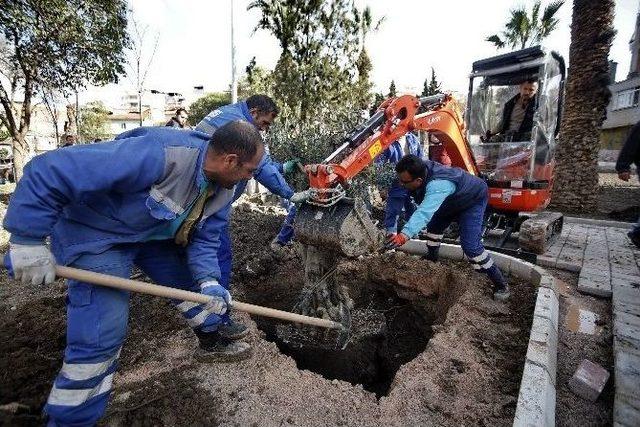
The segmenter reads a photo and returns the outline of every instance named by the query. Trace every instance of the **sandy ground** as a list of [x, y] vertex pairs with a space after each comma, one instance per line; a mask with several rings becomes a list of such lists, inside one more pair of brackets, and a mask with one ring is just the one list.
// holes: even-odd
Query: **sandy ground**
[[[430, 313], [425, 347], [402, 363], [386, 391], [378, 395], [361, 385], [299, 369], [297, 361], [286, 355], [269, 334], [269, 322], [236, 314], [252, 328], [253, 358], [234, 364], [201, 364], [192, 358], [198, 339], [164, 300], [137, 296], [131, 299], [130, 330], [104, 425], [447, 425], [510, 425], [514, 413], [531, 318], [534, 290], [530, 286], [514, 283], [514, 298], [505, 306], [491, 301], [486, 281], [473, 273], [467, 264], [431, 263], [399, 254], [372, 257], [341, 266], [342, 280], [350, 280], [356, 289], [370, 289], [374, 285], [423, 313]], [[16, 285], [0, 272], [0, 340], [5, 344], [0, 351], [0, 420], [3, 425], [41, 425], [40, 410], [62, 358], [65, 331], [64, 284], [60, 282], [47, 288]], [[234, 213], [234, 298], [287, 310], [302, 283], [301, 264], [294, 249], [275, 255], [266, 248], [278, 230], [282, 212], [276, 208], [254, 210], [248, 207]], [[561, 326], [572, 306], [580, 306], [599, 315], [599, 332], [593, 336], [561, 328], [559, 340], [557, 421], [559, 425], [611, 424], [612, 393], [610, 384], [597, 404], [586, 403], [572, 394], [565, 385], [580, 361], [585, 357], [612, 369], [609, 302], [581, 296], [575, 291], [576, 277], [567, 273], [553, 271], [567, 286], [561, 300]], [[619, 220], [635, 220], [640, 191], [637, 180], [630, 185], [622, 184], [614, 174], [601, 174], [601, 208], [596, 217], [609, 217], [612, 210], [620, 211]], [[435, 316], [438, 306], [449, 309]], [[455, 292], [444, 292], [454, 284]]]
[[558, 286], [560, 303], [558, 349], [556, 420], [557, 426], [574, 426], [578, 425], [605, 426], [612, 425], [612, 413], [614, 393], [613, 381], [611, 378], [597, 402], [589, 402], [575, 395], [568, 387], [568, 383], [582, 360], [586, 359], [599, 364], [613, 375], [614, 364], [612, 346], [611, 308], [609, 300], [588, 296], [577, 292], [578, 275], [574, 273], [548, 269], [556, 277]]
[[637, 175], [632, 174], [632, 179], [627, 182], [620, 180], [615, 173], [600, 173], [599, 178], [600, 189], [599, 187], [598, 204], [599, 208], [597, 213], [589, 214], [584, 215], [591, 217], [602, 219], [608, 219], [632, 222], [636, 222], [640, 213], [640, 185]]
[[[374, 392], [340, 379], [329, 379], [308, 370], [299, 370], [294, 359], [284, 355], [249, 316], [238, 314], [252, 329], [253, 358], [239, 363], [223, 364], [201, 364], [191, 357], [197, 344], [196, 337], [166, 302], [156, 298], [136, 296], [131, 299], [130, 329], [121, 360], [121, 368], [115, 380], [115, 391], [103, 425], [381, 425], [510, 425], [514, 413], [534, 301], [534, 289], [530, 285], [514, 283], [514, 298], [506, 305], [492, 301], [486, 280], [475, 274], [467, 264], [432, 263], [402, 254], [388, 254], [345, 263], [339, 269], [340, 280], [351, 280], [360, 296], [372, 289], [396, 302], [385, 309], [388, 327], [392, 329], [390, 313], [399, 301], [425, 316], [427, 326], [421, 333], [432, 337], [423, 349], [401, 364], [385, 394], [378, 398]], [[42, 421], [39, 412], [61, 359], [64, 342], [64, 288], [62, 282], [50, 287], [26, 288], [2, 278], [3, 283], [0, 310], [1, 341], [9, 344], [0, 351], [0, 405], [12, 404], [16, 411], [0, 410], [0, 417], [5, 425], [39, 425]], [[234, 293], [237, 299], [283, 308], [291, 301], [302, 282], [299, 261], [295, 252], [273, 258], [264, 254], [265, 248], [279, 226], [280, 216], [243, 212], [243, 231], [233, 237], [237, 259], [245, 259], [256, 247], [261, 257], [271, 258], [271, 265], [262, 272], [242, 273], [242, 264], [236, 269]]]

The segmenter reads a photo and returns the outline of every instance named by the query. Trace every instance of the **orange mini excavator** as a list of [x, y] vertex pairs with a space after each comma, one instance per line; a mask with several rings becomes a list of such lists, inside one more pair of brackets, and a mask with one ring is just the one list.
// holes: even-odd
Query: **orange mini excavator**
[[[535, 253], [542, 253], [552, 238], [562, 230], [562, 214], [543, 211], [550, 202], [553, 180], [555, 139], [558, 133], [565, 71], [563, 59], [554, 52], [548, 53], [537, 46], [473, 63], [465, 121], [458, 104], [451, 95], [443, 94], [421, 98], [405, 95], [385, 100], [373, 116], [346, 136], [341, 146], [321, 163], [305, 166], [313, 197], [299, 209], [295, 224], [296, 235], [302, 243], [332, 247], [348, 255], [364, 253], [379, 244], [380, 238], [367, 212], [359, 202], [346, 198], [345, 191], [351, 180], [397, 139], [411, 131], [425, 131], [437, 138], [445, 147], [454, 166], [485, 179], [489, 187], [489, 206], [485, 220], [485, 238], [487, 246], [535, 261]], [[505, 132], [488, 140], [484, 137], [500, 126], [504, 105], [518, 94], [520, 83], [536, 81], [535, 109], [531, 128], [516, 135]], [[518, 245], [514, 248], [510, 238], [517, 236]]]

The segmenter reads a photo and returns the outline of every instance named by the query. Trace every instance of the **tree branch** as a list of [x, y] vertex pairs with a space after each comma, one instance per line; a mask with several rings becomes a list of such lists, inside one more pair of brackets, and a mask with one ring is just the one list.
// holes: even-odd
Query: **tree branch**
[[0, 103], [2, 104], [5, 111], [5, 115], [3, 116], [3, 120], [8, 129], [13, 137], [16, 133], [16, 125], [12, 107], [12, 103], [10, 99], [2, 82], [0, 82]]

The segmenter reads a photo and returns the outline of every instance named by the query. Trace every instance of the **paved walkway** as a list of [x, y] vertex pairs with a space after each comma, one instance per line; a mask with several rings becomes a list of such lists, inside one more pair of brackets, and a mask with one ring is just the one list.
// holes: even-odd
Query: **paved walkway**
[[586, 224], [568, 223], [564, 228], [561, 236], [544, 255], [538, 258], [541, 265], [579, 272], [578, 291], [588, 294], [612, 299], [614, 342], [615, 377], [614, 426], [640, 426], [640, 252], [631, 244], [626, 236], [628, 229], [616, 227]]

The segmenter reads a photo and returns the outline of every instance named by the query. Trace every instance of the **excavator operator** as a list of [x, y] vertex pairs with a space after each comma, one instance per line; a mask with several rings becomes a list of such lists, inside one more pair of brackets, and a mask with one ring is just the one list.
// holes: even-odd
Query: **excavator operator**
[[506, 102], [503, 111], [501, 120], [497, 128], [493, 130], [488, 129], [482, 141], [487, 142], [493, 137], [499, 136], [500, 141], [494, 138], [494, 142], [500, 142], [521, 141], [530, 139], [530, 135], [533, 125], [533, 118], [535, 110], [538, 85], [536, 79], [529, 79], [519, 84], [519, 93]]

